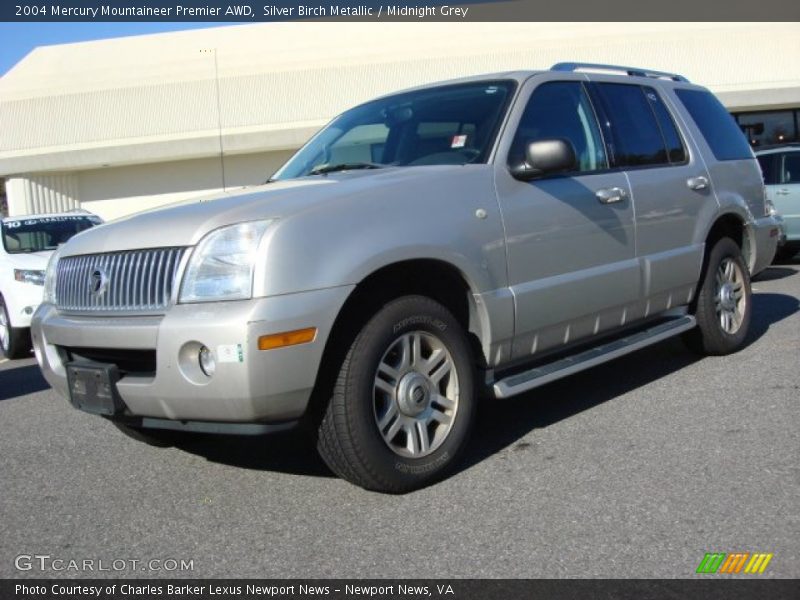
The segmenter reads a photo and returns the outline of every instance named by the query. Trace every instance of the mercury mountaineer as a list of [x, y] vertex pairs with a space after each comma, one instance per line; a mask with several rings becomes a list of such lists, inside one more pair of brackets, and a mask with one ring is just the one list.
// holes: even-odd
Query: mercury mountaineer
[[500, 73], [421, 87], [369, 101], [334, 118], [264, 184], [132, 216], [80, 233], [53, 254], [45, 276], [45, 300], [34, 315], [32, 333], [37, 359], [49, 383], [78, 409], [101, 415], [128, 435], [152, 444], [168, 445], [190, 433], [262, 434], [303, 424], [312, 433], [321, 456], [336, 474], [365, 488], [398, 494], [442, 478], [459, 463], [475, 419], [478, 396], [489, 396], [487, 410], [511, 410], [502, 400], [679, 334], [696, 353], [725, 355], [745, 345], [752, 309], [750, 276], [771, 264], [779, 227], [771, 213], [756, 159], [736, 124], [712, 93], [678, 75], [631, 67], [562, 63], [546, 71]]

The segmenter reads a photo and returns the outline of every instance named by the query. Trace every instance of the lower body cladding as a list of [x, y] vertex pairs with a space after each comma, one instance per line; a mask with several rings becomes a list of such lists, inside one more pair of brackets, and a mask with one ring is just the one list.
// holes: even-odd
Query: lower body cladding
[[[72, 367], [98, 367], [95, 372], [113, 371], [113, 417], [148, 427], [213, 432], [261, 433], [278, 429], [304, 415], [313, 388], [326, 341], [338, 313], [353, 287], [347, 286], [280, 296], [240, 301], [172, 305], [163, 316], [77, 316], [60, 314], [53, 305], [42, 305], [34, 316], [32, 331], [36, 357], [49, 384], [61, 394], [79, 406], [74, 388], [71, 394], [67, 371]], [[311, 341], [268, 350], [259, 350], [259, 337], [311, 328], [317, 329]], [[75, 381], [78, 369], [71, 369], [71, 380]], [[200, 353], [203, 349], [206, 355], [201, 367]]]

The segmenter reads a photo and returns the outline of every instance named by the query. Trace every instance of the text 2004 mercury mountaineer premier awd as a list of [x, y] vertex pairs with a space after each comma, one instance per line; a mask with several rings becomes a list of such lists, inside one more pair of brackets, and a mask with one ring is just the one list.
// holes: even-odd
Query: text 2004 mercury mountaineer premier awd
[[503, 73], [418, 88], [368, 102], [336, 117], [265, 184], [130, 217], [81, 233], [58, 250], [47, 269], [44, 302], [34, 316], [33, 333], [36, 355], [48, 382], [80, 409], [105, 416], [130, 436], [163, 445], [188, 432], [265, 433], [303, 423], [310, 425], [322, 457], [335, 473], [365, 488], [401, 493], [440, 478], [458, 462], [474, 420], [477, 397], [488, 394], [492, 403], [680, 333], [700, 353], [727, 354], [743, 345], [751, 315], [750, 277], [772, 261], [779, 229], [768, 207], [756, 159], [735, 123], [712, 94], [677, 75], [631, 68], [567, 63], [542, 72]]

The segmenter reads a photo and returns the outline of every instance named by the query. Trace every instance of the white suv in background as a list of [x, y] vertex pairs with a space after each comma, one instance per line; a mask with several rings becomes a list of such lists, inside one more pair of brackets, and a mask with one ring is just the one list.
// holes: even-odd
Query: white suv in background
[[100, 218], [84, 211], [77, 211], [68, 213], [29, 215], [0, 219], [0, 349], [7, 358], [19, 358], [31, 351], [30, 330], [31, 317], [42, 300], [45, 268], [53, 251], [76, 234], [103, 222]]
[[763, 150], [756, 152], [756, 156], [760, 164], [764, 180], [768, 200], [772, 203], [776, 212], [782, 217], [781, 236], [776, 256], [778, 261], [788, 261], [800, 251], [800, 143], [790, 143]]

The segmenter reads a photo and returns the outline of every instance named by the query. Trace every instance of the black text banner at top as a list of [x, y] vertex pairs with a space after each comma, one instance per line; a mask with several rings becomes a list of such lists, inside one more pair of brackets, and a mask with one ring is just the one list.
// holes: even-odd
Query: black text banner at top
[[361, 0], [307, 0], [303, 1], [261, 0], [240, 2], [220, 0], [137, 0], [97, 1], [88, 0], [40, 1], [20, 1], [0, 4], [0, 20], [8, 22], [115, 22], [132, 21], [171, 22], [245, 22], [324, 20], [333, 22], [344, 21], [404, 21], [487, 22], [514, 21], [544, 22], [553, 21], [767, 21], [784, 22], [800, 20], [800, 3], [795, 0], [727, 0], [723, 5], [716, 0], [671, 0], [667, 2], [642, 2], [638, 0], [573, 0], [569, 2], [553, 2], [549, 0], [456, 0], [450, 3], [426, 0], [379, 1]]

